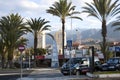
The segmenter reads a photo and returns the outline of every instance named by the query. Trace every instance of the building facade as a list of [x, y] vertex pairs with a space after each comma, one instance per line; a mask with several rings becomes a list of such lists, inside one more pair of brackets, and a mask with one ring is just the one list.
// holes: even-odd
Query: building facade
[[[60, 56], [62, 53], [62, 30], [60, 30], [56, 32], [54, 36], [56, 41], [59, 54]], [[64, 46], [66, 46], [66, 32], [64, 32]]]

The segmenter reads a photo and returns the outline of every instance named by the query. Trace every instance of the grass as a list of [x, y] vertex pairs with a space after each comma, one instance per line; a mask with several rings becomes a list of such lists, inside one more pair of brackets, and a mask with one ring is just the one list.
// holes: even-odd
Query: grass
[[94, 72], [94, 74], [120, 74], [120, 71], [100, 71], [98, 72]]

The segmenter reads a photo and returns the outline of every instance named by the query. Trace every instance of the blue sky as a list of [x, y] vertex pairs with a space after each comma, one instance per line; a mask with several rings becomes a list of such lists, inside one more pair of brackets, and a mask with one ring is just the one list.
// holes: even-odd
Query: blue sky
[[[3, 16], [9, 15], [11, 13], [19, 13], [22, 17], [26, 19], [35, 18], [40, 18], [38, 17], [44, 18], [49, 21], [51, 22], [49, 23], [52, 27], [51, 28], [52, 32], [53, 30], [57, 30], [61, 29], [61, 23], [60, 18], [57, 17], [50, 14], [46, 13], [46, 9], [49, 9], [50, 5], [51, 7], [52, 5], [55, 1], [59, 1], [57, 0], [0, 0], [0, 17]], [[87, 14], [82, 14], [78, 15], [82, 18], [83, 18], [83, 21], [77, 20], [72, 20], [72, 26], [73, 30], [74, 28], [78, 29], [77, 28], [81, 29], [86, 28], [86, 29], [93, 28], [101, 28], [101, 25], [99, 21], [94, 18], [90, 17], [87, 17]], [[67, 1], [72, 1], [73, 5], [77, 6], [76, 7], [76, 9], [74, 10], [81, 11], [81, 7], [85, 6], [84, 2], [90, 2], [93, 0], [69, 0]], [[71, 28], [71, 21], [68, 17], [66, 20], [66, 25], [65, 23], [66, 29], [66, 30], [70, 30]]]

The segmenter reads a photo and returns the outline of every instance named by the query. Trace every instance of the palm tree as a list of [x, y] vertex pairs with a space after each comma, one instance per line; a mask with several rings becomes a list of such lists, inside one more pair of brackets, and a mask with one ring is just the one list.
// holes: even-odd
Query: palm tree
[[[41, 17], [37, 19], [36, 18], [34, 19], [31, 18], [31, 20], [28, 20], [27, 23], [30, 27], [34, 36], [34, 55], [35, 63], [36, 61], [36, 57], [35, 59], [37, 48], [37, 44], [38, 40], [37, 42], [38, 38], [38, 33], [41, 33], [46, 30], [49, 30], [50, 25], [48, 25], [46, 24], [50, 22], [49, 21], [45, 21], [45, 19], [41, 19]], [[35, 66], [36, 66], [36, 62], [35, 64]]]
[[112, 19], [116, 17], [117, 14], [119, 14], [120, 10], [119, 6], [120, 4], [118, 4], [118, 1], [120, 0], [113, 0], [115, 1], [111, 0], [93, 0], [93, 2], [89, 3], [84, 3], [88, 6], [82, 8], [85, 9], [82, 11], [88, 13], [89, 15], [87, 16], [92, 16], [98, 19], [102, 24], [102, 29], [101, 33], [103, 38], [103, 44], [102, 42], [103, 48], [103, 53], [106, 61], [106, 52], [105, 51], [107, 50], [105, 50], [107, 46], [106, 45], [106, 41], [107, 31], [107, 27], [106, 29], [108, 23], [112, 22]]
[[0, 31], [1, 37], [4, 42], [6, 51], [8, 54], [7, 53], [8, 57], [8, 65], [9, 67], [13, 67], [13, 53], [16, 48], [18, 45], [16, 44], [20, 44], [19, 41], [20, 43], [20, 39], [25, 33], [28, 29], [29, 28], [25, 27], [25, 23], [23, 23], [23, 18], [21, 18], [21, 16], [17, 14], [11, 14], [8, 16], [3, 16], [0, 20]]
[[[49, 13], [52, 14], [56, 16], [60, 17], [62, 24], [62, 53], [64, 58], [64, 39], [65, 25], [65, 21], [66, 17], [69, 17], [67, 16], [71, 17], [71, 15], [80, 13], [76, 11], [72, 11], [75, 9], [75, 6], [72, 6], [72, 2], [69, 2], [68, 4], [67, 0], [59, 0], [59, 2], [55, 2], [52, 6], [53, 7], [48, 7], [50, 8], [46, 10], [48, 14]], [[80, 19], [82, 18], [76, 17], [75, 16], [71, 18], [76, 18]]]

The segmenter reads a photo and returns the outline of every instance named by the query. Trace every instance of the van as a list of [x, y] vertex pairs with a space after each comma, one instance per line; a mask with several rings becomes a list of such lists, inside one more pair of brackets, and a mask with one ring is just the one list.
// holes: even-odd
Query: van
[[[73, 58], [69, 59], [66, 63], [62, 65], [61, 69], [61, 73], [64, 75], [69, 74], [77, 74], [79, 71], [79, 74], [85, 73], [90, 71], [90, 67], [91, 59], [90, 57], [76, 57], [78, 58]], [[94, 62], [99, 62], [99, 59], [96, 57], [94, 57]]]

